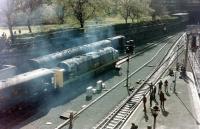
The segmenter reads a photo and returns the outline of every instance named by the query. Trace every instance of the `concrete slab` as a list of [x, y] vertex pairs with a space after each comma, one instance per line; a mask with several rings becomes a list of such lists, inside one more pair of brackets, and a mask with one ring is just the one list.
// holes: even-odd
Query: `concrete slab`
[[[176, 87], [177, 94], [173, 93], [173, 83], [174, 77], [170, 77], [168, 76], [163, 79], [168, 79], [169, 83], [169, 92], [167, 95], [165, 92], [165, 96], [167, 99], [165, 103], [165, 111], [161, 110], [158, 114], [157, 118], [156, 129], [200, 129], [199, 126], [200, 119], [199, 115], [200, 115], [199, 111], [200, 111], [199, 105], [200, 103], [193, 76], [192, 73], [188, 73], [188, 79], [184, 80], [178, 78], [177, 80]], [[131, 127], [131, 123], [135, 123], [138, 127], [140, 129], [147, 129], [147, 126], [152, 126], [153, 128], [153, 117], [150, 109], [149, 102], [147, 102], [147, 106], [148, 106], [147, 110], [147, 114], [145, 117], [143, 110], [143, 106], [141, 103], [137, 109], [130, 117], [127, 121], [122, 128], [123, 129], [130, 129]], [[158, 103], [160, 103], [158, 96], [159, 95], [156, 95]], [[155, 102], [154, 105], [156, 105]]]
[[65, 112], [63, 112], [60, 116], [60, 118], [65, 120], [69, 119], [70, 115], [70, 113], [76, 114], [78, 112], [69, 110]]

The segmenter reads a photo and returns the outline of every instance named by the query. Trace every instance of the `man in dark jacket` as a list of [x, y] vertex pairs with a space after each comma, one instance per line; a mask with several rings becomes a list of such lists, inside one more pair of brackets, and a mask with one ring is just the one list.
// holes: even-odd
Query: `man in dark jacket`
[[164, 85], [165, 89], [165, 93], [168, 93], [168, 82], [169, 81], [165, 80]]
[[159, 95], [160, 99], [160, 105], [161, 109], [165, 110], [163, 109], [165, 109], [164, 106], [164, 102], [166, 99], [163, 92], [161, 91]]
[[145, 95], [143, 95], [143, 100], [142, 98], [144, 109], [144, 113], [146, 113], [146, 105], [147, 99]]
[[162, 90], [162, 87], [163, 83], [161, 79], [158, 84], [158, 93], [159, 95]]

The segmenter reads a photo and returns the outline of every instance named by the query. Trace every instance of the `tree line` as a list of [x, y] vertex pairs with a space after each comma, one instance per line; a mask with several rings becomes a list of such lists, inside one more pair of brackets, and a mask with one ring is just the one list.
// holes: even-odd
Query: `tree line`
[[[104, 17], [116, 16], [120, 15], [124, 20], [126, 24], [130, 18], [134, 23], [134, 19], [138, 21], [141, 17], [148, 16], [152, 16], [152, 20], [156, 20], [156, 16], [161, 16], [166, 14], [167, 10], [165, 6], [165, 0], [2, 0], [1, 4], [4, 6], [0, 6], [0, 14], [5, 16], [6, 21], [7, 25], [10, 32], [11, 41], [14, 42], [14, 38], [12, 29], [14, 25], [14, 23], [13, 22], [16, 16], [15, 14], [19, 11], [21, 11], [27, 16], [27, 20], [26, 24], [30, 33], [32, 32], [31, 26], [32, 24], [31, 14], [38, 8], [42, 6], [43, 4], [52, 5], [56, 5], [60, 7], [61, 11], [56, 11], [56, 14], [58, 19], [58, 23], [63, 24], [68, 22], [64, 20], [66, 17], [70, 17], [78, 22], [81, 28], [84, 28], [85, 22], [88, 20], [92, 19], [96, 21], [98, 21], [99, 18]], [[45, 12], [48, 13], [50, 12]]]

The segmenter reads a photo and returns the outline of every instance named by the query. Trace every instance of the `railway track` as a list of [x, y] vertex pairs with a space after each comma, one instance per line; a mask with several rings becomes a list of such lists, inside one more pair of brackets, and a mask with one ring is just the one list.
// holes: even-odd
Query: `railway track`
[[[83, 112], [88, 108], [90, 107], [106, 95], [115, 89], [121, 84], [125, 81], [126, 81], [126, 78], [125, 78], [119, 82], [110, 89], [97, 98], [89, 104], [84, 108], [77, 112], [74, 117], [75, 119]], [[155, 57], [153, 57], [148, 61], [136, 70], [129, 75], [129, 78], [135, 74], [148, 65], [151, 61], [155, 59], [156, 57], [169, 42], [167, 42], [162, 48], [161, 47], [159, 51], [158, 49], [158, 52], [153, 56]], [[68, 125], [69, 120], [66, 120], [66, 121], [56, 127], [55, 129], [59, 129], [63, 128], [67, 123]], [[174, 41], [176, 41], [181, 37], [180, 35], [175, 38], [178, 38]], [[126, 58], [125, 56], [124, 58]], [[123, 61], [122, 63], [124, 63]]]
[[[144, 49], [138, 51], [137, 50], [135, 54], [130, 56], [129, 59], [132, 59], [137, 56], [145, 52], [145, 51], [154, 47], [159, 43], [162, 42], [168, 42], [163, 46], [165, 46], [169, 43], [171, 39], [176, 38], [172, 36], [171, 38], [171, 36], [157, 43], [153, 43], [146, 46], [145, 47]], [[129, 58], [126, 56], [124, 56], [119, 59], [121, 60], [117, 62], [117, 65], [119, 65], [125, 62], [127, 62], [125, 61]]]
[[[173, 38], [176, 39], [178, 36], [177, 37], [174, 36], [173, 37], [168, 37], [168, 38], [164, 39], [164, 41], [162, 40], [163, 42], [165, 41], [165, 42], [169, 40], [172, 40]], [[150, 44], [147, 46], [147, 49], [144, 49], [147, 50], [147, 49], [150, 49], [151, 47], [154, 47], [156, 44]], [[147, 64], [145, 64], [143, 67], [140, 67], [141, 68], [135, 71], [134, 72], [131, 76], [138, 72], [139, 70], [141, 70], [142, 68], [145, 67]], [[24, 115], [25, 117], [27, 114], [30, 114], [30, 111], [28, 109], [27, 112], [23, 113], [23, 115], [20, 115], [20, 116], [23, 116]], [[83, 112], [85, 109], [87, 109], [87, 108], [83, 108], [84, 109], [77, 113], [77, 117], [79, 113]], [[143, 51], [141, 51], [141, 53], [138, 53], [138, 54], [141, 54], [144, 50], [142, 49]], [[10, 124], [13, 124], [10, 122]], [[160, 51], [163, 50], [161, 49]], [[113, 89], [115, 89], [115, 87]], [[112, 92], [112, 89], [111, 89]], [[103, 94], [106, 95], [106, 94]], [[123, 63], [125, 63], [123, 62]], [[92, 103], [91, 104], [92, 105]], [[137, 53], [136, 53], [137, 54]], [[134, 58], [134, 57], [133, 57]], [[123, 81], [123, 80], [122, 80]], [[117, 86], [116, 86], [117, 87]], [[98, 100], [97, 100], [98, 101]], [[89, 105], [88, 105], [89, 106]], [[14, 125], [14, 124], [13, 125]]]
[[[150, 82], [154, 82], [155, 85], [163, 75], [166, 72], [173, 62], [170, 62], [172, 63], [166, 65], [166, 62], [173, 58], [172, 57], [176, 56], [176, 53], [172, 53], [172, 55], [167, 58], [163, 58], [162, 63], [160, 63], [144, 82], [140, 87], [135, 90], [135, 92], [134, 92], [120, 104], [104, 119], [92, 129], [119, 129], [121, 128], [123, 124], [131, 114], [137, 107], [141, 101], [144, 94], [146, 95], [149, 91], [149, 87], [146, 83], [150, 81]], [[159, 73], [161, 75], [155, 75], [159, 70], [159, 72], [162, 70], [162, 73]], [[164, 56], [166, 57], [169, 55], [167, 54]], [[163, 70], [160, 68], [164, 68], [164, 70]], [[182, 53], [181, 51], [179, 54], [179, 56], [181, 52]], [[175, 59], [176, 58], [172, 59], [175, 60]], [[155, 79], [152, 79], [153, 78]]]

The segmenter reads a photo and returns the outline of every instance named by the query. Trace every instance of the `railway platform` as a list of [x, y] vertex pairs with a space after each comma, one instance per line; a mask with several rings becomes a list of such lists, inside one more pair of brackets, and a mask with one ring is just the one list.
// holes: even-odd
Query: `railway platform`
[[[175, 94], [173, 89], [174, 83], [174, 77], [166, 76], [166, 77], [161, 80], [163, 80], [167, 79], [169, 83], [169, 93], [165, 94], [166, 99], [165, 104], [165, 111], [161, 110], [157, 112], [158, 114], [156, 118], [156, 120], [155, 129], [200, 129], [200, 102], [199, 98], [192, 73], [188, 72], [187, 75], [188, 77], [185, 79], [176, 78], [176, 92]], [[149, 97], [147, 97], [147, 111], [146, 115], [144, 114], [143, 109], [143, 103], [141, 102], [137, 109], [132, 114], [126, 122], [122, 128], [123, 129], [131, 129], [131, 124], [133, 123], [137, 125], [138, 125], [138, 129], [154, 129], [154, 119], [153, 117], [151, 107], [150, 109]], [[156, 98], [159, 109], [160, 109], [160, 105], [159, 107], [160, 102], [158, 94], [156, 92]], [[156, 105], [155, 101], [152, 105]], [[164, 92], [164, 86], [163, 88], [162, 86], [163, 90]]]

